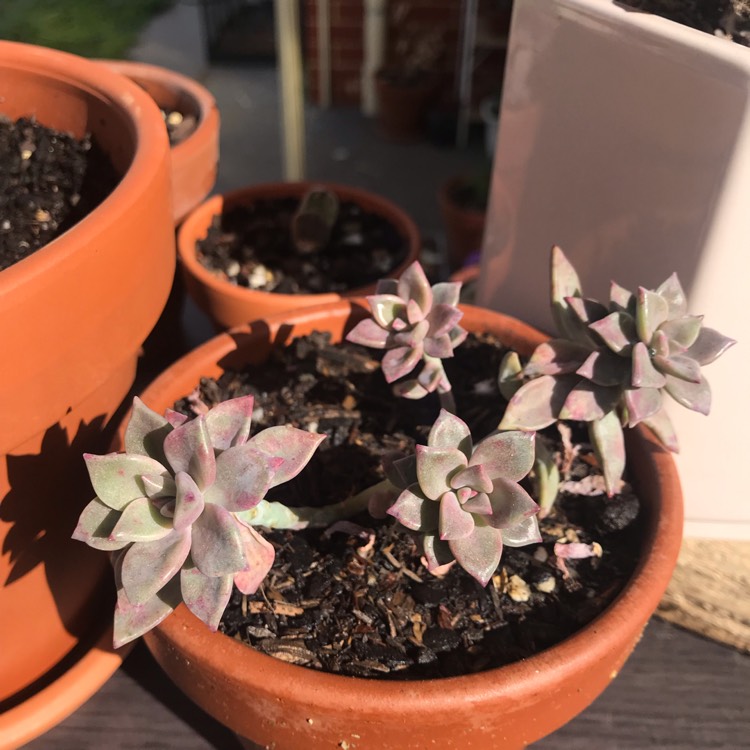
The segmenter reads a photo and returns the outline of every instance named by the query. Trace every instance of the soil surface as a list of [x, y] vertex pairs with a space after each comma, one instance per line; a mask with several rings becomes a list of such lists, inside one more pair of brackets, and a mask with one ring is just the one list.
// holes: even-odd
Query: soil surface
[[750, 47], [750, 0], [625, 0], [624, 5], [665, 17], [682, 24], [715, 35], [727, 38], [737, 43]]
[[46, 127], [30, 119], [22, 118], [14, 123], [0, 116], [0, 214], [0, 271], [31, 254], [65, 231], [97, 206], [114, 188], [119, 178], [106, 156], [88, 136], [81, 140]]
[[[390, 679], [441, 677], [473, 672], [512, 662], [554, 645], [594, 618], [616, 595], [631, 574], [639, 548], [638, 501], [627, 484], [609, 501], [603, 493], [602, 479], [590, 446], [581, 439], [585, 432], [575, 425], [572, 433], [551, 428], [549, 437], [563, 471], [564, 489], [556, 510], [541, 523], [544, 543], [504, 551], [500, 567], [486, 589], [457, 566], [440, 579], [423, 567], [415, 537], [392, 520], [379, 522], [364, 514], [343, 530], [264, 531], [277, 550], [272, 572], [255, 595], [245, 596], [235, 589], [220, 630], [262, 651], [292, 663], [344, 674]], [[270, 362], [238, 373], [226, 372], [219, 381], [203, 380], [195, 393], [175, 406], [191, 416], [225, 399], [253, 392], [255, 397], [254, 430], [285, 423], [328, 434], [305, 471], [268, 497], [294, 505], [335, 502], [382, 479], [381, 458], [392, 451], [411, 452], [416, 442], [423, 443], [440, 407], [435, 396], [416, 401], [394, 398], [379, 369], [378, 353], [350, 344], [330, 346], [327, 334], [314, 334], [273, 353]], [[458, 413], [469, 425], [476, 441], [496, 427], [505, 406], [495, 384], [503, 349], [491, 336], [471, 336], [445, 364], [455, 392]], [[600, 543], [603, 556], [562, 562], [553, 555], [554, 543], [560, 540]]]
[[326, 245], [310, 255], [301, 255], [295, 249], [291, 236], [291, 221], [299, 205], [298, 198], [257, 200], [252, 206], [239, 206], [215, 217], [205, 239], [197, 242], [197, 259], [207, 268], [233, 284], [258, 290], [289, 294], [342, 292], [371, 284], [393, 271], [406, 257], [408, 249], [406, 240], [389, 221], [377, 214], [367, 212], [353, 202], [341, 201], [337, 218]]

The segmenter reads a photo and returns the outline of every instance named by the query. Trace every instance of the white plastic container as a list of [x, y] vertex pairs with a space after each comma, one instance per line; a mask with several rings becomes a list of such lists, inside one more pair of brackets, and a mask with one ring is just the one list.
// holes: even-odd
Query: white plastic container
[[559, 243], [579, 271], [586, 295], [606, 299], [610, 278], [632, 289], [639, 284], [654, 288], [675, 269], [685, 287], [693, 314], [705, 313], [705, 323], [740, 342], [705, 371], [715, 396], [709, 418], [675, 405], [671, 412], [682, 447], [677, 459], [686, 496], [686, 534], [750, 539], [750, 486], [746, 478], [750, 460], [750, 309], [750, 49], [654, 16], [629, 10], [608, 0], [515, 0], [493, 178], [504, 185], [516, 210], [515, 242], [503, 248], [493, 242], [493, 209], [491, 197], [477, 303], [507, 312], [551, 332], [548, 297], [548, 262], [550, 246]]

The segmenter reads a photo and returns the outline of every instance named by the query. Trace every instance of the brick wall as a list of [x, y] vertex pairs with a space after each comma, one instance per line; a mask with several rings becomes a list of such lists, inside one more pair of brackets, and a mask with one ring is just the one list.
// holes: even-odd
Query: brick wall
[[[444, 85], [449, 91], [453, 84], [458, 39], [461, 0], [390, 0], [387, 4], [388, 29], [386, 62], [397, 63], [400, 49], [413, 44], [420, 35], [438, 32], [442, 38], [442, 55], [437, 67], [444, 75]], [[330, 0], [331, 32], [331, 89], [332, 103], [336, 105], [358, 105], [360, 100], [361, 71], [363, 60], [363, 34], [364, 0]], [[308, 96], [312, 102], [319, 102], [318, 75], [317, 0], [304, 0], [303, 11], [305, 70]]]

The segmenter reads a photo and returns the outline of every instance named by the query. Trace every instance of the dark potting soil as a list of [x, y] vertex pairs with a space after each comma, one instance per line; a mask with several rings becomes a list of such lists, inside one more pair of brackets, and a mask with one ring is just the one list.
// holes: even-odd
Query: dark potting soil
[[[366, 514], [353, 519], [356, 525], [343, 530], [263, 531], [276, 550], [276, 560], [268, 578], [255, 595], [245, 596], [235, 589], [220, 626], [224, 633], [287, 662], [343, 674], [391, 679], [444, 677], [474, 672], [516, 661], [558, 643], [593, 619], [617, 594], [632, 573], [639, 546], [638, 501], [627, 484], [612, 500], [602, 494], [602, 477], [583, 429], [574, 426], [573, 432], [546, 431], [560, 455], [566, 487], [553, 513], [541, 522], [543, 543], [515, 549], [506, 547], [497, 573], [485, 589], [457, 565], [441, 578], [425, 569], [415, 537], [392, 521], [376, 521]], [[328, 434], [305, 471], [269, 496], [295, 506], [334, 502], [382, 480], [381, 457], [393, 451], [412, 452], [416, 442], [423, 443], [440, 407], [435, 396], [418, 401], [394, 398], [379, 369], [378, 354], [351, 344], [330, 345], [326, 334], [314, 334], [273, 353], [268, 363], [238, 372], [226, 372], [218, 381], [203, 379], [198, 390], [175, 406], [191, 416], [221, 401], [249, 393], [255, 395], [254, 431], [283, 423]], [[503, 349], [492, 336], [470, 336], [445, 365], [455, 391], [458, 414], [469, 424], [476, 441], [496, 428], [504, 405], [495, 383]], [[586, 559], [557, 561], [552, 550], [557, 540], [600, 543], [603, 555]]]
[[299, 205], [298, 198], [276, 198], [255, 201], [251, 206], [237, 206], [214, 218], [206, 238], [197, 242], [197, 259], [206, 267], [231, 283], [257, 290], [290, 294], [340, 293], [370, 284], [392, 272], [406, 257], [408, 249], [406, 240], [389, 221], [377, 214], [365, 211], [355, 202], [341, 201], [337, 218], [327, 244], [310, 255], [301, 255], [295, 250], [291, 236], [291, 221]]
[[750, 2], [746, 0], [626, 0], [626, 4], [634, 8], [665, 17], [678, 23], [715, 35], [724, 37], [742, 45], [750, 46]]
[[0, 116], [0, 206], [0, 271], [31, 254], [65, 231], [97, 206], [115, 187], [119, 178], [106, 155], [89, 136], [79, 140], [70, 135], [46, 127], [31, 119], [22, 118], [14, 122]]

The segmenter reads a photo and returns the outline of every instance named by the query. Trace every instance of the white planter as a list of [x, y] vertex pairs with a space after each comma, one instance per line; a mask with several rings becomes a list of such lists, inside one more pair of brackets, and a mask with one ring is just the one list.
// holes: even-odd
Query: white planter
[[[550, 245], [560, 244], [580, 272], [586, 295], [606, 298], [610, 278], [626, 286], [655, 286], [676, 269], [689, 296], [692, 312], [706, 314], [706, 323], [741, 343], [705, 371], [715, 392], [711, 416], [707, 418], [676, 406], [672, 411], [682, 447], [678, 460], [686, 498], [687, 534], [750, 538], [750, 497], [741, 476], [746, 463], [750, 401], [743, 393], [750, 369], [750, 207], [750, 103], [750, 50], [655, 16], [628, 10], [608, 0], [516, 0], [509, 47], [493, 181], [505, 186], [517, 211], [515, 241], [511, 247], [496, 247], [488, 230], [476, 301], [550, 330], [547, 269]], [[491, 228], [494, 213], [491, 199], [487, 218]]]

